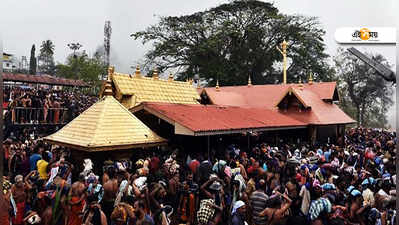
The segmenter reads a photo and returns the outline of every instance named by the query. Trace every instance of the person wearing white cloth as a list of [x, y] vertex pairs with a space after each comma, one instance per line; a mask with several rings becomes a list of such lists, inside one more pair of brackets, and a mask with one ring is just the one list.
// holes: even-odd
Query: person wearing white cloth
[[232, 211], [232, 225], [247, 225], [247, 222], [245, 221], [246, 209], [245, 203], [243, 201], [239, 200], [234, 203]]

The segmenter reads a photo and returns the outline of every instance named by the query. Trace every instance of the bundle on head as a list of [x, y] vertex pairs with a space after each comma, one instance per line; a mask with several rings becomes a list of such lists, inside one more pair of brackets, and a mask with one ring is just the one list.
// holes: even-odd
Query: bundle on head
[[88, 176], [92, 171], [93, 167], [93, 163], [92, 163], [91, 159], [84, 159], [83, 165], [84, 169], [82, 172], [82, 173], [84, 176]]

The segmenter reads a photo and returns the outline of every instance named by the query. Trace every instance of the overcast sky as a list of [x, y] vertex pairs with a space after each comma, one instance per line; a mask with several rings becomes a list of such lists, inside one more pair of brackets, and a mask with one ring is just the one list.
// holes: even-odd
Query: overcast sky
[[[140, 41], [133, 40], [129, 35], [134, 32], [142, 30], [149, 25], [157, 23], [159, 16], [178, 15], [188, 14], [206, 9], [228, 2], [228, 0], [149, 0], [145, 1], [131, 0], [87, 0], [83, 1], [73, 0], [66, 1], [56, 0], [31, 0], [27, 1], [1, 0], [0, 5], [1, 10], [0, 17], [0, 30], [3, 40], [3, 48], [5, 52], [13, 54], [20, 58], [25, 55], [29, 59], [31, 45], [35, 43], [38, 49], [42, 41], [49, 39], [55, 43], [55, 61], [64, 63], [66, 57], [71, 51], [67, 48], [67, 44], [73, 42], [79, 42], [88, 53], [92, 54], [98, 46], [103, 45], [103, 29], [105, 20], [111, 20], [112, 29], [111, 46], [111, 64], [115, 65], [116, 71], [125, 72], [132, 72], [131, 66], [139, 63], [149, 46], [143, 46]], [[399, 8], [395, 0], [385, 0], [381, 1], [369, 0], [343, 0], [337, 1], [315, 0], [277, 0], [273, 3], [282, 12], [288, 14], [299, 14], [319, 17], [321, 23], [326, 32], [324, 39], [327, 46], [327, 54], [335, 55], [338, 45], [334, 39], [335, 28], [344, 27], [364, 26], [369, 27], [377, 26], [394, 27], [399, 23], [399, 17], [395, 15]], [[393, 66], [395, 66], [396, 54], [394, 46], [390, 45], [358, 45], [359, 50], [383, 54]], [[395, 110], [390, 110], [390, 116], [391, 124], [394, 125]]]

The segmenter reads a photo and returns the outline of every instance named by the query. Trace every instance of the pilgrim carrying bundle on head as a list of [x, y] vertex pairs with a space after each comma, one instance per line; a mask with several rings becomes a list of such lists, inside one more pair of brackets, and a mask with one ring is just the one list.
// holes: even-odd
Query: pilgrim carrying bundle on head
[[84, 159], [83, 165], [84, 169], [82, 172], [82, 173], [85, 177], [89, 175], [92, 171], [93, 167], [93, 163], [92, 163], [91, 159]]
[[146, 181], [147, 181], [147, 177], [141, 176], [143, 177], [140, 177], [134, 180], [134, 185], [141, 191], [143, 191], [146, 186], [147, 186]]

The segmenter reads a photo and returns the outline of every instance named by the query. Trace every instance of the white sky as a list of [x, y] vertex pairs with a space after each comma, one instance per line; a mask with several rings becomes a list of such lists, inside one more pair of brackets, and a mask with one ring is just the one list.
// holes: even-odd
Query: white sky
[[[1, 10], [0, 17], [0, 32], [3, 39], [3, 48], [5, 52], [14, 54], [19, 58], [27, 55], [28, 61], [32, 44], [36, 44], [37, 53], [41, 42], [48, 39], [52, 40], [55, 45], [55, 58], [57, 62], [64, 62], [66, 57], [71, 51], [67, 48], [67, 44], [73, 42], [79, 42], [88, 53], [92, 54], [97, 47], [103, 44], [103, 28], [105, 20], [111, 20], [112, 29], [111, 46], [111, 64], [115, 65], [117, 71], [124, 72], [132, 72], [130, 66], [135, 65], [140, 61], [150, 46], [143, 46], [140, 41], [134, 41], [129, 35], [134, 32], [139, 31], [151, 24], [157, 23], [158, 16], [179, 15], [187, 14], [207, 9], [229, 1], [227, 0], [150, 0], [146, 1], [130, 0], [86, 0], [82, 1], [74, 0], [65, 1], [57, 0], [31, 0], [27, 1], [1, 0], [0, 5]], [[338, 45], [334, 39], [335, 28], [360, 26], [373, 27], [377, 26], [394, 27], [398, 23], [399, 17], [395, 15], [399, 8], [395, 0], [341, 0], [337, 1], [317, 0], [275, 0], [274, 4], [282, 12], [288, 14], [299, 14], [319, 17], [321, 24], [326, 31], [325, 40], [328, 54], [335, 55]], [[396, 56], [395, 48], [391, 45], [358, 45], [359, 50], [383, 54], [395, 68]], [[394, 127], [395, 107], [389, 113], [392, 126]]]

